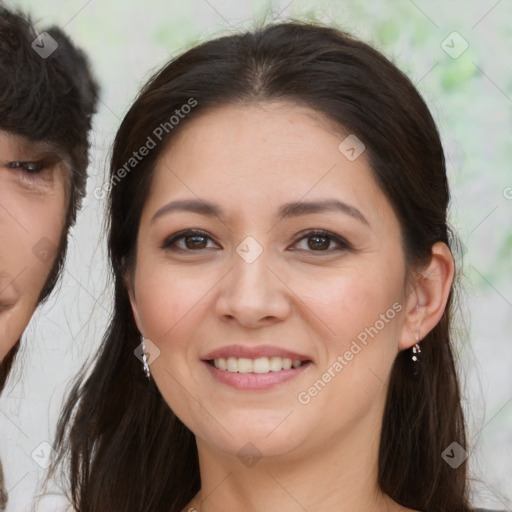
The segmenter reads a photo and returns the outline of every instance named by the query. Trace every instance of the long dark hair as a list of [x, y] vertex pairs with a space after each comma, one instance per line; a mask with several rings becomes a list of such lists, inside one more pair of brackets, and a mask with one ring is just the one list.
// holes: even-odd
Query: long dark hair
[[[23, 13], [12, 11], [0, 5], [0, 130], [16, 136], [27, 145], [43, 147], [58, 156], [69, 170], [66, 217], [54, 265], [39, 296], [39, 303], [47, 298], [57, 283], [66, 255], [68, 230], [74, 223], [86, 189], [89, 143], [88, 137], [99, 94], [99, 88], [91, 72], [86, 55], [57, 27], [49, 28], [46, 32], [59, 46], [51, 55], [44, 58], [33, 49], [32, 44], [38, 35], [29, 17]], [[3, 388], [19, 347], [19, 339], [0, 365], [0, 390]]]
[[[121, 123], [112, 151], [108, 249], [115, 281], [114, 313], [92, 369], [80, 378], [70, 394], [58, 425], [56, 447], [60, 454], [60, 463], [69, 469], [71, 499], [79, 512], [181, 510], [201, 488], [195, 436], [172, 412], [153, 383], [145, 381], [139, 360], [132, 354], [140, 341], [123, 277], [133, 271], [138, 228], [156, 161], [178, 130], [206, 108], [280, 99], [300, 103], [326, 116], [338, 128], [355, 134], [366, 146], [375, 180], [389, 199], [400, 222], [408, 269], [417, 269], [429, 262], [432, 245], [440, 240], [450, 247], [451, 237], [447, 222], [449, 195], [444, 155], [438, 131], [425, 103], [408, 78], [378, 51], [340, 30], [309, 23], [293, 22], [266, 25], [250, 32], [226, 36], [198, 45], [176, 58], [149, 80]], [[440, 455], [453, 442], [466, 447], [464, 422], [459, 387], [450, 344], [450, 313], [453, 289], [441, 322], [422, 340], [422, 371], [418, 379], [410, 379], [410, 354], [404, 351], [398, 355], [392, 369], [380, 443], [378, 475], [381, 490], [402, 505], [427, 512], [468, 512], [466, 463], [453, 470]], [[192, 100], [196, 106], [175, 126], [162, 131], [162, 139], [148, 155], [120, 179], [120, 170], [161, 124]]]

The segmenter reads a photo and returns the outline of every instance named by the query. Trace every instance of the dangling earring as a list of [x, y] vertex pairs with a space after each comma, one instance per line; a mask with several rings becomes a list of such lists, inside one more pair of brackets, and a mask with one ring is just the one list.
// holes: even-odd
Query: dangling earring
[[145, 344], [145, 338], [141, 335], [142, 356], [143, 368], [145, 374], [148, 380], [151, 380], [150, 368], [149, 367]]
[[417, 377], [419, 374], [419, 369], [420, 363], [419, 354], [421, 353], [421, 349], [419, 343], [419, 337], [418, 333], [415, 333], [416, 344], [412, 348], [412, 357], [411, 357], [413, 364], [412, 373], [413, 377]]

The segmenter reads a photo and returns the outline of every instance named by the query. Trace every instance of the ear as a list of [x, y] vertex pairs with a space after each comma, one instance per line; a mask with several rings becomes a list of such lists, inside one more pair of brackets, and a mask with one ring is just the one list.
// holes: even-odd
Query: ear
[[131, 306], [135, 322], [140, 333], [144, 333], [137, 303], [135, 291], [135, 278], [131, 272], [125, 271], [123, 274], [123, 279], [128, 293]]
[[407, 349], [417, 344], [416, 335], [421, 340], [435, 327], [443, 315], [454, 279], [455, 267], [451, 251], [445, 243], [437, 242], [432, 247], [430, 264], [420, 272], [415, 272], [408, 287], [403, 328], [399, 337], [399, 350]]

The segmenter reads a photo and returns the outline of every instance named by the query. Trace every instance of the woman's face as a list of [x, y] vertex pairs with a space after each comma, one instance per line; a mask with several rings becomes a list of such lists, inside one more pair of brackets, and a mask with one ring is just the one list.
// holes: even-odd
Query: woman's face
[[390, 368], [403, 342], [401, 335], [406, 297], [406, 276], [399, 224], [390, 204], [373, 179], [365, 152], [353, 136], [346, 140], [311, 110], [285, 102], [238, 107], [223, 107], [201, 115], [182, 128], [158, 162], [139, 228], [136, 266], [130, 282], [132, 304], [138, 327], [146, 338], [150, 359], [159, 353], [150, 366], [152, 375], [166, 402], [195, 435], [199, 444], [219, 452], [243, 455], [245, 451], [269, 455], [314, 453], [352, 430], [359, 429], [365, 437], [378, 435]]
[[39, 296], [55, 261], [65, 218], [65, 182], [63, 166], [53, 154], [19, 137], [0, 131], [0, 360], [4, 357], [20, 338], [30, 319], [37, 305]]

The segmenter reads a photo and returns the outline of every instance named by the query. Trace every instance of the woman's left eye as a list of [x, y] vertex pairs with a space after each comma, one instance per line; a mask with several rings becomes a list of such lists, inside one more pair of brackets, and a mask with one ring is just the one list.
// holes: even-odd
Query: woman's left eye
[[[340, 237], [327, 231], [320, 230], [318, 231], [310, 232], [298, 240], [295, 245], [299, 242], [305, 241], [305, 247], [299, 247], [299, 250], [304, 250], [314, 252], [332, 252], [335, 250], [339, 250], [350, 249], [350, 244]], [[330, 247], [333, 241], [337, 246], [334, 249]]]

